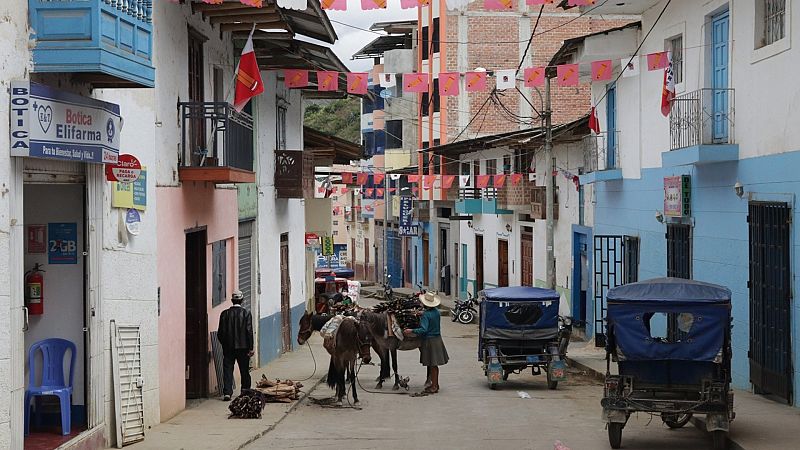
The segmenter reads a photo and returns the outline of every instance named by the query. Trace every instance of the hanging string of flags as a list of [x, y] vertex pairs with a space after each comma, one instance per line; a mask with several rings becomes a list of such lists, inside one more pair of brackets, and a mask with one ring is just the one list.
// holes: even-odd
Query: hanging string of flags
[[[515, 0], [483, 0], [484, 7], [488, 10], [502, 11], [515, 9]], [[308, 9], [308, 0], [277, 0], [277, 5], [282, 8], [302, 11]], [[361, 10], [388, 9], [388, 0], [360, 0]], [[347, 10], [347, 0], [319, 0], [323, 10]], [[431, 5], [431, 0], [400, 0], [400, 8], [405, 9], [420, 7], [426, 7]], [[447, 9], [452, 11], [462, 8], [476, 0], [446, 0]], [[568, 6], [589, 6], [594, 4], [596, 0], [568, 0]], [[553, 4], [555, 0], [524, 0], [525, 5], [534, 6], [548, 4]], [[263, 0], [239, 0], [242, 4], [259, 8], [263, 7]], [[201, 0], [207, 4], [222, 4], [225, 0]], [[175, 4], [181, 0], [169, 0]]]

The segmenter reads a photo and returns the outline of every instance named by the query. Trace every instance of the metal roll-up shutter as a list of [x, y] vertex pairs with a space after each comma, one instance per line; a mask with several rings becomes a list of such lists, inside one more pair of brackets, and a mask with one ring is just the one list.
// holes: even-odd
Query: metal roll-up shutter
[[254, 221], [239, 222], [238, 241], [238, 265], [239, 289], [244, 295], [243, 307], [252, 312], [252, 255], [252, 237]]

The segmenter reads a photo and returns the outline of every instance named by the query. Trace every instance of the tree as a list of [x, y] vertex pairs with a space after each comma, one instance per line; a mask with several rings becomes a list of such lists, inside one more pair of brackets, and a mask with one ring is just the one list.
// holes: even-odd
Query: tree
[[347, 98], [331, 100], [321, 100], [307, 105], [304, 116], [304, 125], [324, 133], [330, 134], [343, 139], [356, 143], [361, 143], [360, 116], [360, 99], [356, 97], [347, 97]]

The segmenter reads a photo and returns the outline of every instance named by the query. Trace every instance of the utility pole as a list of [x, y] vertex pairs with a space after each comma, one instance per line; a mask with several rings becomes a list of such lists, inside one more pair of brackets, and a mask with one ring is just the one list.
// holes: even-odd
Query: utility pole
[[545, 154], [545, 166], [546, 206], [545, 212], [546, 216], [546, 287], [550, 289], [555, 289], [554, 233], [554, 176], [553, 178], [554, 163], [552, 143], [552, 119], [551, 96], [551, 76], [545, 77], [545, 103], [544, 114], [545, 144], [544, 148]]

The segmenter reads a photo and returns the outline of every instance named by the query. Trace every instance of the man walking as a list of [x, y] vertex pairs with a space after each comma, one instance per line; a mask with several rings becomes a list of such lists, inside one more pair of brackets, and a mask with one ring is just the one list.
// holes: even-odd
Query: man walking
[[233, 393], [233, 373], [234, 363], [238, 363], [242, 390], [251, 388], [251, 380], [249, 372], [249, 358], [254, 354], [253, 347], [253, 338], [252, 317], [249, 311], [242, 307], [243, 295], [241, 291], [237, 290], [232, 293], [232, 307], [222, 312], [219, 323], [218, 338], [223, 350], [223, 393], [225, 401], [229, 401]]

